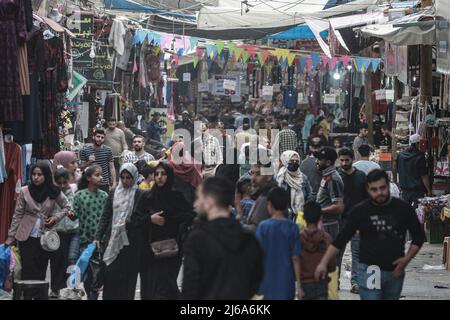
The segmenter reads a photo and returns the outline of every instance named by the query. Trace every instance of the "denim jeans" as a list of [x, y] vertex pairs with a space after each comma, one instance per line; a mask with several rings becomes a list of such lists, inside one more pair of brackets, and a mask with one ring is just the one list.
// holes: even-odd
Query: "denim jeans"
[[304, 295], [303, 300], [328, 300], [328, 285], [326, 281], [322, 281], [320, 282], [302, 283], [302, 288], [304, 292], [305, 296]]
[[352, 265], [351, 268], [351, 285], [357, 284], [358, 282], [358, 266], [359, 262], [360, 242], [360, 238], [359, 233], [357, 233], [352, 237], [351, 244]]
[[[377, 273], [372, 270], [367, 270], [369, 266], [363, 263], [359, 263], [358, 270], [358, 283], [360, 292], [360, 296], [361, 300], [399, 300], [402, 291], [405, 274], [397, 278], [392, 275], [392, 271], [388, 271], [380, 270], [379, 277], [380, 275], [380, 279], [374, 279], [377, 277]], [[373, 285], [378, 282], [380, 288], [367, 288]]]

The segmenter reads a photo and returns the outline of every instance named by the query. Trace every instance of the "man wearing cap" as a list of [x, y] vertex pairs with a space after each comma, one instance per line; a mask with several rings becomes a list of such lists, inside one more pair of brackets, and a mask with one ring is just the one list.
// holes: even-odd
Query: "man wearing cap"
[[[322, 212], [322, 218], [324, 230], [331, 236], [333, 240], [336, 238], [340, 231], [341, 227], [341, 216], [344, 211], [344, 185], [341, 177], [334, 166], [337, 159], [337, 153], [332, 147], [324, 147], [315, 153], [317, 166], [322, 173], [322, 178], [317, 196], [317, 202], [321, 206]], [[341, 265], [344, 250], [341, 250], [337, 259], [337, 266]]]
[[312, 190], [312, 197], [316, 198], [320, 185], [322, 178], [322, 172], [318, 168], [316, 164], [317, 160], [314, 155], [322, 147], [320, 143], [320, 137], [315, 140], [313, 139], [309, 146], [308, 155], [305, 160], [301, 163], [300, 171], [306, 175], [311, 184]]
[[421, 138], [419, 134], [414, 134], [410, 136], [410, 147], [399, 154], [397, 161], [397, 170], [399, 177], [399, 184], [401, 191], [401, 195], [402, 199], [416, 206], [418, 199], [423, 198], [426, 194], [431, 196], [431, 191], [430, 184], [426, 162], [424, 155], [419, 151], [418, 144]]
[[147, 135], [149, 140], [154, 140], [160, 142], [161, 142], [161, 134], [165, 132], [166, 128], [159, 126], [159, 122], [161, 115], [159, 112], [155, 112], [152, 116], [152, 119], [148, 127], [147, 131]]
[[182, 112], [182, 120], [175, 123], [175, 129], [183, 129], [187, 130], [190, 134], [191, 135], [191, 139], [193, 139], [194, 135], [194, 125], [190, 119], [190, 116], [188, 111], [186, 110]]

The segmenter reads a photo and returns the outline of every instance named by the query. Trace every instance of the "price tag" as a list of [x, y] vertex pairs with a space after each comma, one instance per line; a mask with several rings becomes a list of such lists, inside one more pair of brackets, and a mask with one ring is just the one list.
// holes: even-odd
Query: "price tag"
[[199, 83], [198, 86], [198, 92], [208, 92], [209, 90], [209, 84], [207, 83]]
[[375, 91], [376, 99], [377, 100], [385, 100], [386, 98], [386, 90], [377, 90]]
[[324, 94], [324, 103], [327, 104], [335, 104], [336, 102], [336, 95], [334, 94]]
[[186, 82], [190, 82], [191, 80], [191, 74], [189, 73], [183, 73], [183, 81]]
[[263, 86], [262, 89], [262, 95], [264, 96], [268, 96], [272, 97], [273, 95], [274, 90], [273, 86]]
[[223, 82], [223, 86], [224, 90], [226, 90], [235, 91], [236, 87], [236, 81], [232, 80], [224, 79]]
[[394, 90], [390, 89], [391, 90], [385, 90], [386, 100], [389, 100], [393, 101], [394, 99]]

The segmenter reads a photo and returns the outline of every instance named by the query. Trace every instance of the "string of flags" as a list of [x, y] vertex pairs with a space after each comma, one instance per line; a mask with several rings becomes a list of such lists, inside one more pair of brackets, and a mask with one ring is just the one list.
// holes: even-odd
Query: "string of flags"
[[270, 58], [277, 60], [281, 67], [286, 68], [290, 66], [295, 66], [299, 72], [316, 70], [320, 68], [325, 71], [328, 66], [330, 71], [334, 71], [338, 67], [345, 67], [350, 66], [355, 68], [357, 72], [366, 72], [370, 68], [372, 72], [376, 72], [380, 66], [381, 58], [373, 58], [349, 56], [329, 57], [322, 53], [313, 52], [311, 53], [299, 53], [293, 50], [278, 48], [267, 48], [254, 45], [241, 45], [228, 41], [212, 41], [204, 40], [205, 46], [198, 46], [198, 42], [201, 38], [185, 36], [175, 36], [171, 34], [157, 32], [145, 29], [138, 29], [132, 41], [132, 45], [141, 44], [147, 39], [148, 43], [152, 43], [161, 47], [161, 49], [173, 49], [179, 57], [195, 52], [193, 56], [193, 63], [195, 68], [201, 58], [207, 57], [208, 66], [214, 61], [219, 59], [230, 60], [234, 62], [240, 61], [246, 63], [251, 59], [255, 59], [262, 65], [266, 63]]

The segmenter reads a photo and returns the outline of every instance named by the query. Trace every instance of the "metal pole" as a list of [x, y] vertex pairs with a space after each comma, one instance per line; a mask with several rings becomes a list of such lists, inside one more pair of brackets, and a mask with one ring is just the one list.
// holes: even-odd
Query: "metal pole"
[[364, 83], [365, 91], [365, 104], [366, 120], [368, 127], [369, 133], [368, 140], [369, 138], [369, 142], [372, 146], [374, 143], [373, 129], [372, 98], [372, 81], [371, 77], [372, 73], [372, 69], [370, 65], [369, 67], [365, 72], [365, 85]]
[[393, 79], [394, 98], [393, 101], [392, 122], [392, 138], [391, 142], [392, 144], [391, 148], [392, 152], [392, 168], [393, 182], [397, 183], [397, 170], [396, 166], [397, 162], [396, 163], [397, 158], [396, 154], [397, 152], [397, 148], [396, 127], [396, 114], [398, 94], [399, 89], [398, 80], [397, 76], [394, 76]]

